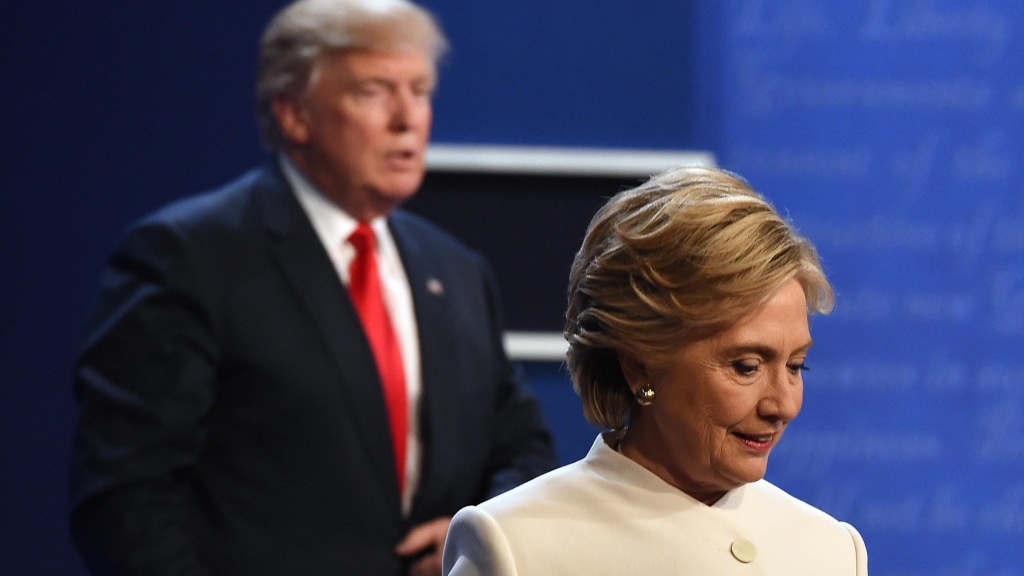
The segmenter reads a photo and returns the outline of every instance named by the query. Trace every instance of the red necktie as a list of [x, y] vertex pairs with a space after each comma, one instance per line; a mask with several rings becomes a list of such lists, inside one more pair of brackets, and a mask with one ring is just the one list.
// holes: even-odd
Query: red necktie
[[407, 396], [404, 369], [400, 346], [385, 305], [382, 292], [376, 254], [376, 239], [373, 229], [366, 222], [361, 222], [348, 240], [356, 250], [356, 256], [350, 267], [349, 292], [371, 347], [382, 385], [385, 402], [389, 418], [400, 494], [404, 491], [405, 468], [408, 422]]

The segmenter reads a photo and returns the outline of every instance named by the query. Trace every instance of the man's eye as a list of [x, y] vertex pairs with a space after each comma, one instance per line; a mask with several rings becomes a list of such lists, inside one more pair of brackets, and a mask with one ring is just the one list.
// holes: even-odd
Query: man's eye
[[380, 86], [372, 85], [366, 85], [357, 87], [354, 92], [357, 97], [365, 98], [374, 97], [383, 93], [384, 91]]
[[412, 87], [412, 93], [419, 97], [426, 97], [428, 98], [432, 96], [434, 91], [432, 86], [424, 85], [420, 85]]
[[759, 368], [760, 363], [752, 360], [741, 360], [732, 363], [733, 368], [738, 374], [746, 376], [755, 373]]

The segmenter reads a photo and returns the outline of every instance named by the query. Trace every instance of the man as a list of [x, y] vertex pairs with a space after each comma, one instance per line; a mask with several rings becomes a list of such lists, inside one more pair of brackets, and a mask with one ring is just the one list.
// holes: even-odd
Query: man
[[499, 309], [492, 275], [483, 259], [423, 220], [395, 209], [416, 192], [423, 178], [437, 60], [444, 47], [444, 38], [428, 12], [403, 0], [299, 0], [275, 16], [262, 41], [258, 93], [261, 127], [277, 161], [218, 190], [174, 204], [132, 227], [111, 259], [75, 372], [80, 414], [75, 440], [71, 528], [81, 554], [94, 574], [333, 574], [437, 574], [449, 519], [458, 509], [508, 489], [553, 467], [555, 457], [537, 403], [516, 380], [501, 347]]

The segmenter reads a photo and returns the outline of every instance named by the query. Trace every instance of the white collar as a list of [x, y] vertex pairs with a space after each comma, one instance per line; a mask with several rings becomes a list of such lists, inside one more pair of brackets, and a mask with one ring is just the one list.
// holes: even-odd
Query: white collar
[[696, 507], [718, 509], [733, 509], [739, 506], [750, 484], [742, 485], [728, 492], [713, 505], [708, 506], [669, 483], [637, 462], [618, 452], [617, 447], [623, 431], [618, 429], [599, 434], [584, 460], [601, 471], [610, 479], [641, 488], [650, 493], [676, 496]]
[[[358, 221], [329, 199], [312, 183], [284, 153], [279, 153], [278, 159], [285, 177], [314, 226], [326, 246], [339, 246], [345, 243], [358, 225]], [[380, 244], [382, 236], [388, 234], [386, 217], [381, 216], [372, 220], [370, 223]]]

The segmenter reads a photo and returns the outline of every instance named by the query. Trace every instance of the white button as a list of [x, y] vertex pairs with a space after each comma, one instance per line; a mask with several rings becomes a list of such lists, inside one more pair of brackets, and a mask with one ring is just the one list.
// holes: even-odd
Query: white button
[[744, 539], [740, 539], [732, 543], [731, 548], [732, 555], [739, 561], [745, 563], [753, 562], [756, 558], [757, 552], [756, 546], [748, 540]]

